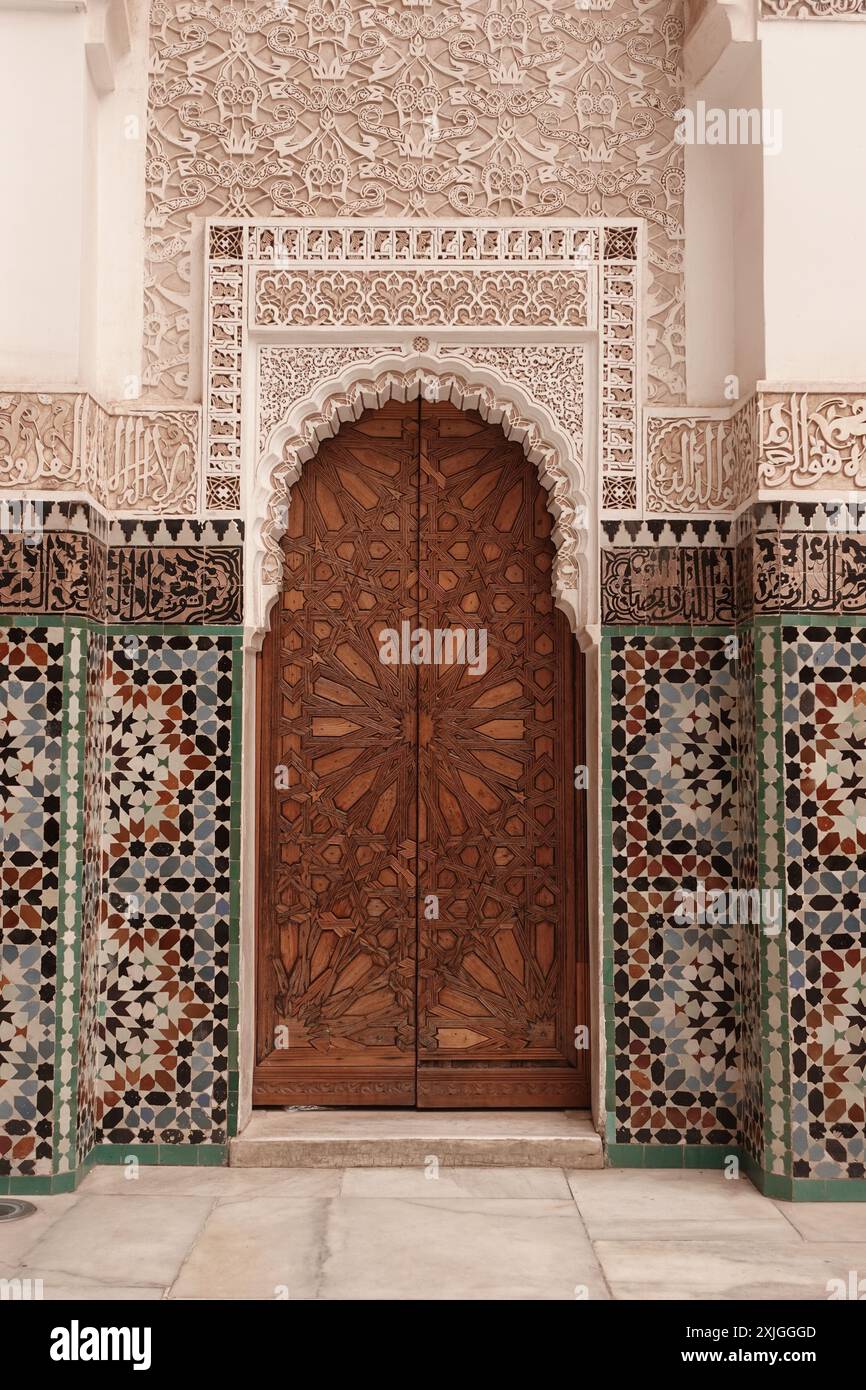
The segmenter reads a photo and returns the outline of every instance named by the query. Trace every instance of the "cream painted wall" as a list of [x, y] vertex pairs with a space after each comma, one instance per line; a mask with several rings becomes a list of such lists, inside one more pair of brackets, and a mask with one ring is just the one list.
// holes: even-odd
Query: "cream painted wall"
[[147, 0], [128, 5], [132, 44], [131, 51], [116, 63], [114, 91], [101, 97], [98, 103], [98, 271], [96, 287], [99, 348], [94, 380], [96, 392], [108, 400], [133, 400], [141, 394], [145, 228], [145, 163], [147, 120]]
[[729, 152], [723, 147], [688, 146], [686, 150], [685, 239], [687, 400], [690, 405], [724, 405], [723, 384], [726, 373], [733, 370], [735, 326], [734, 317], [731, 162]]
[[866, 369], [866, 24], [839, 22], [789, 21], [761, 24], [765, 104], [782, 109], [784, 121], [784, 147], [779, 157], [764, 161], [764, 273], [766, 310], [766, 378], [776, 381], [819, 379], [862, 382]]
[[60, 389], [84, 386], [110, 401], [139, 396], [143, 329], [144, 171], [146, 140], [147, 0], [129, 6], [133, 41], [132, 52], [115, 56], [114, 91], [99, 93], [89, 73], [85, 44], [101, 31], [103, 5], [91, 2], [86, 10], [54, 9], [26, 13], [26, 7], [0, 10], [0, 156], [4, 214], [0, 222], [0, 256], [4, 271], [0, 310], [0, 378], [4, 385]]
[[[765, 153], [760, 145], [743, 145], [731, 148], [732, 168], [732, 209], [735, 318], [734, 371], [738, 379], [740, 399], [749, 396], [765, 373], [765, 330], [766, 308], [764, 283], [766, 245], [763, 233], [763, 182], [765, 171], [780, 156]], [[731, 104], [734, 109], [761, 109], [768, 104], [762, 88], [762, 55], [758, 45], [739, 45], [741, 62], [737, 80], [732, 86]]]
[[64, 387], [78, 383], [82, 348], [82, 315], [87, 76], [84, 48], [86, 16], [72, 12], [40, 12], [0, 11], [0, 161], [3, 213], [0, 219], [0, 263], [3, 267], [3, 286], [0, 298], [0, 377], [7, 383], [23, 386]]
[[[691, 144], [686, 146], [685, 240], [688, 403], [699, 406], [724, 406], [750, 394], [763, 374], [763, 247], [762, 212], [764, 155], [759, 146]], [[757, 43], [731, 43], [708, 75], [687, 89], [686, 104], [693, 111], [701, 100], [707, 110], [761, 107], [761, 55]]]

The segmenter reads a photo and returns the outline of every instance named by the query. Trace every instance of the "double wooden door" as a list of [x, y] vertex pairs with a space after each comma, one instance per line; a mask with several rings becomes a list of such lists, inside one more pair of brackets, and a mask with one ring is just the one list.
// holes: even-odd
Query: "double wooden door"
[[448, 1107], [568, 1106], [588, 1104], [583, 908], [583, 835], [573, 769], [582, 760], [581, 659], [565, 619], [551, 600], [552, 522], [535, 470], [498, 427], [447, 405], [416, 401], [369, 412], [324, 443], [292, 491], [284, 549], [285, 584], [260, 661], [257, 982], [255, 1103]]

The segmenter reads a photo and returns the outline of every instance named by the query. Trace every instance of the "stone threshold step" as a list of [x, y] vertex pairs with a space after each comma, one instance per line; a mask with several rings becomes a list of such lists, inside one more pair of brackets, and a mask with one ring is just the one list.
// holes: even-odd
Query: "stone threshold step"
[[467, 1166], [551, 1167], [577, 1169], [599, 1169], [604, 1166], [603, 1145], [587, 1111], [518, 1111], [323, 1109], [304, 1110], [256, 1110], [241, 1134], [230, 1142], [229, 1166], [294, 1168], [395, 1167], [421, 1166], [433, 1155], [442, 1165]]

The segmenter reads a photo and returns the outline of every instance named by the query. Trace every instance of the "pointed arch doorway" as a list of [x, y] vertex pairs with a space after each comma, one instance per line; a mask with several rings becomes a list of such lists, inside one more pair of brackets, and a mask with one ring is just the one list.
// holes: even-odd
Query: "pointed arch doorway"
[[584, 798], [574, 791], [574, 768], [584, 762], [583, 658], [550, 589], [554, 549], [545, 492], [521, 447], [475, 413], [418, 398], [369, 411], [324, 442], [293, 489], [284, 546], [284, 583], [259, 660], [256, 1027], [253, 1103], [495, 1108], [589, 1105]]

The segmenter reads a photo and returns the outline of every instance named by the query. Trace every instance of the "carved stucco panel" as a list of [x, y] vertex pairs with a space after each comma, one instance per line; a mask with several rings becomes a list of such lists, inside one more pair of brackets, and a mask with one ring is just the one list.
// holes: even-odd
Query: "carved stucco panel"
[[349, 346], [335, 345], [262, 347], [259, 354], [258, 424], [259, 454], [260, 460], [266, 454], [274, 430], [291, 412], [298, 402], [312, 398], [318, 385], [322, 382], [336, 378], [349, 367], [400, 354], [402, 347], [398, 344], [387, 346], [369, 344]]
[[493, 347], [485, 345], [447, 345], [442, 347], [442, 353], [462, 358], [477, 365], [492, 367], [504, 381], [519, 383], [537, 401], [548, 409], [572, 444], [572, 452], [575, 459], [583, 459], [585, 360], [584, 345], [556, 345], [525, 347]]
[[759, 492], [791, 495], [805, 491], [820, 493], [866, 488], [866, 389], [819, 390], [766, 388], [728, 412], [717, 410], [694, 415], [681, 411], [652, 411], [647, 413], [645, 456], [648, 514], [735, 511]]
[[467, 270], [427, 270], [423, 275], [414, 270], [355, 271], [351, 270], [308, 271], [283, 269], [255, 271], [253, 298], [254, 327], [334, 326], [351, 327], [403, 326], [416, 327], [454, 326], [519, 327], [587, 327], [589, 317], [586, 272], [565, 271]]
[[845, 487], [866, 488], [866, 391], [829, 392], [825, 391], [767, 391], [760, 396], [760, 461], [757, 480], [762, 488], [789, 486], [800, 488]]
[[736, 500], [737, 467], [736, 434], [729, 414], [719, 411], [703, 416], [648, 412], [645, 423], [646, 507], [649, 514], [726, 511], [732, 509]]
[[147, 182], [146, 390], [161, 401], [185, 396], [189, 381], [191, 280], [198, 272], [194, 221], [206, 217], [464, 217], [468, 219], [558, 216], [643, 218], [648, 228], [649, 399], [659, 402], [681, 400], [684, 387], [682, 248], [683, 151], [674, 138], [674, 117], [682, 98], [680, 55], [683, 27], [678, 0], [617, 0], [583, 9], [569, 0], [527, 0], [519, 9], [491, 0], [372, 7], [366, 0], [318, 0], [306, 6], [155, 0], [152, 6]]
[[639, 430], [642, 326], [639, 266], [642, 252], [640, 224], [515, 221], [488, 225], [456, 222], [388, 221], [362, 223], [285, 221], [208, 225], [209, 246], [206, 387], [205, 493], [209, 512], [236, 510], [240, 504], [243, 360], [248, 337], [286, 342], [283, 333], [311, 345], [326, 331], [338, 327], [357, 342], [371, 329], [391, 331], [406, 348], [414, 330], [473, 328], [489, 342], [495, 342], [503, 328], [522, 328], [529, 343], [548, 344], [566, 328], [598, 333], [601, 373], [599, 419], [602, 507], [634, 511], [638, 504], [641, 435]]
[[3, 487], [28, 486], [51, 488], [74, 487], [80, 479], [75, 456], [75, 426], [76, 396], [38, 393], [7, 393], [0, 395], [0, 483]]
[[761, 0], [761, 16], [765, 19], [789, 18], [796, 19], [830, 19], [861, 20], [866, 19], [866, 0]]
[[200, 465], [201, 412], [198, 408], [112, 412], [88, 394], [11, 393], [0, 396], [0, 488], [22, 490], [81, 491], [110, 511], [129, 513], [146, 512], [158, 515], [191, 515], [197, 512]]

